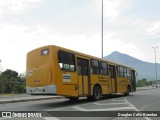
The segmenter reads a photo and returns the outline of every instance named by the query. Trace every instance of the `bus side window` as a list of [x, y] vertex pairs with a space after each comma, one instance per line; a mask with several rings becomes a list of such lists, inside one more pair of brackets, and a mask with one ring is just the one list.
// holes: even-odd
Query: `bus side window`
[[127, 78], [130, 78], [131, 74], [130, 76], [130, 69], [127, 68]]
[[97, 60], [93, 60], [92, 58], [91, 63], [91, 72], [94, 74], [100, 74], [99, 61]]
[[100, 62], [100, 73], [103, 75], [108, 75], [108, 64], [104, 62]]
[[131, 70], [131, 79], [135, 79], [135, 72]]
[[58, 59], [59, 65], [61, 69], [61, 70], [65, 71], [69, 71], [72, 72], [76, 70], [75, 65], [75, 55], [71, 53], [59, 50], [58, 53]]
[[124, 67], [123, 73], [125, 78], [126, 76], [127, 78], [127, 68]]
[[117, 68], [117, 76], [120, 77], [120, 66], [115, 67]]
[[122, 67], [120, 67], [120, 71], [121, 77], [124, 77], [124, 68]]

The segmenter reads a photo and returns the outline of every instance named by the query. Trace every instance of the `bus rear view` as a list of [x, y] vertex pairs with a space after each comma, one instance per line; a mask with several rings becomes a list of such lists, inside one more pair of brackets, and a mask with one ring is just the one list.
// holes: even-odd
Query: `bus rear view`
[[27, 54], [27, 58], [26, 81], [26, 90], [28, 94], [54, 94], [56, 91], [56, 87], [52, 84], [51, 86], [52, 80], [52, 76], [51, 78], [52, 71], [51, 69], [52, 63], [51, 64], [52, 59], [52, 54], [51, 56], [52, 51], [52, 47], [50, 46], [46, 46], [44, 47], [43, 47], [36, 49], [32, 51]]

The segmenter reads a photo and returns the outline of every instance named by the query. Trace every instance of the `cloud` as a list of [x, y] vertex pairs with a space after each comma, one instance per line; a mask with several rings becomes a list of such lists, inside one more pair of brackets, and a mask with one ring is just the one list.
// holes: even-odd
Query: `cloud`
[[152, 36], [157, 34], [160, 33], [160, 22], [154, 22], [156, 23], [152, 23], [149, 28], [146, 29], [146, 30], [150, 36], [151, 34]]
[[[43, 4], [41, 3], [39, 7], [36, 7], [36, 10], [27, 12], [25, 11], [37, 5], [40, 0], [0, 0], [0, 34], [1, 32], [0, 39], [0, 59], [2, 60], [2, 64], [4, 68], [9, 68], [14, 69], [20, 72], [25, 71], [26, 59], [26, 55], [29, 51], [38, 47], [46, 45], [53, 44], [88, 54], [99, 57], [101, 57], [101, 0], [94, 0], [91, 2], [86, 2], [82, 4], [69, 3], [65, 2], [65, 4], [61, 5], [62, 1], [58, 1], [58, 3], [52, 0], [48, 1], [43, 0]], [[156, 45], [160, 45], [159, 39], [160, 27], [160, 23], [153, 21], [145, 19], [142, 17], [133, 16], [133, 14], [125, 15], [127, 14], [123, 11], [127, 11], [126, 6], [128, 4], [128, 0], [104, 0], [104, 55], [107, 55], [116, 50], [133, 56], [143, 60], [153, 61], [151, 56], [153, 51], [151, 47], [156, 43]], [[160, 59], [157, 53], [157, 60]], [[63, 10], [59, 6], [63, 6]], [[54, 11], [51, 13], [50, 11]], [[7, 19], [12, 18], [14, 19]]]
[[[119, 16], [120, 9], [121, 5], [125, 0], [103, 0], [103, 12], [105, 13], [103, 13], [106, 18], [111, 20]], [[94, 9], [100, 11], [102, 10], [102, 1], [100, 0], [96, 0], [94, 4], [95, 4], [95, 8], [96, 8], [98, 9]]]
[[115, 18], [119, 16], [119, 11], [118, 11], [120, 4], [121, 0], [120, 1], [110, 0], [106, 0], [108, 1], [104, 1], [104, 16], [106, 16], [108, 18]]
[[11, 69], [15, 70], [19, 72], [23, 72], [25, 71], [26, 61], [26, 54], [31, 50], [44, 45], [48, 44], [51, 37], [48, 31], [45, 27], [38, 24], [37, 24], [30, 26], [22, 25], [4, 24], [0, 24], [0, 31], [1, 35], [0, 44], [0, 58], [2, 61], [3, 70], [8, 69], [8, 68]]
[[29, 9], [29, 8], [33, 7], [34, 4], [32, 3], [35, 3], [39, 1], [40, 0], [0, 0], [0, 17], [3, 15], [8, 15], [21, 14], [25, 9]]

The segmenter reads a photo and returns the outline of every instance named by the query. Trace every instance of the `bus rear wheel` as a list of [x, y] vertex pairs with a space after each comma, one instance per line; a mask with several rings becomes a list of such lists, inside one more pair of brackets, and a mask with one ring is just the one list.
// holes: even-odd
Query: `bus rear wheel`
[[100, 87], [99, 86], [95, 86], [93, 92], [93, 100], [100, 100], [100, 99], [102, 95], [102, 91]]

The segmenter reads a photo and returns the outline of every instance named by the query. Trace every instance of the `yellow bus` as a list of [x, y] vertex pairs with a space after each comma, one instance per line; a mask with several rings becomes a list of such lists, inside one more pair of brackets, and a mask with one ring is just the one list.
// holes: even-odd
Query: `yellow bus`
[[107, 95], [115, 94], [117, 93], [121, 93], [125, 95], [129, 95], [129, 92], [133, 92], [136, 91], [136, 82], [135, 69], [127, 66], [103, 59], [95, 57], [85, 54], [64, 48], [53, 45], [49, 45], [47, 46], [41, 47], [31, 51], [27, 54], [26, 77], [26, 90], [28, 94], [37, 95], [60, 95], [65, 96], [71, 100], [78, 100], [79, 97], [86, 97], [90, 100], [99, 100], [102, 96]]

